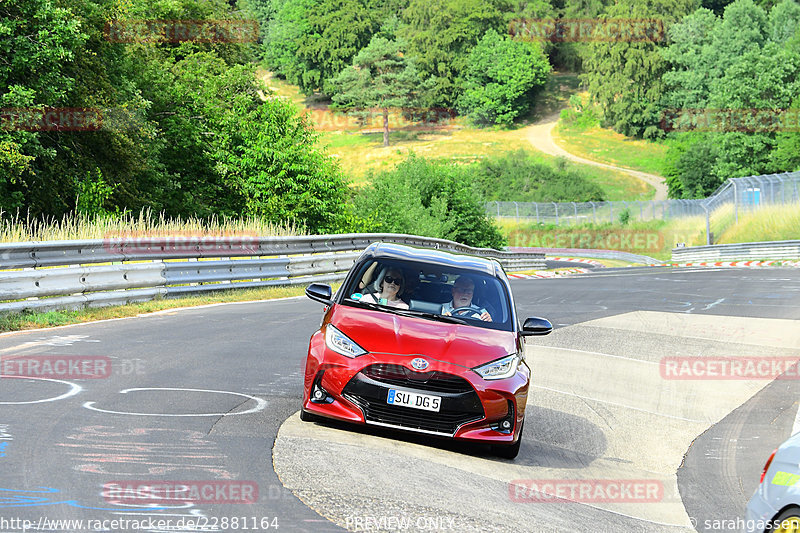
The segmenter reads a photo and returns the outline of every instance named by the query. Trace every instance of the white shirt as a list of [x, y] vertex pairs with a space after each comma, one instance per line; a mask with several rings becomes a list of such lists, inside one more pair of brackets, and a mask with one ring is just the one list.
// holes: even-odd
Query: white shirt
[[386, 303], [381, 303], [377, 295], [372, 293], [369, 293], [362, 296], [359, 300], [369, 303], [374, 303], [402, 309], [409, 309], [409, 305], [400, 299], [394, 300], [387, 300]]
[[[454, 309], [452, 300], [442, 305], [441, 314], [448, 312], [452, 313]], [[474, 304], [470, 304], [468, 307], [476, 310], [479, 314], [483, 314], [484, 312], [489, 313], [485, 308], [481, 308]]]

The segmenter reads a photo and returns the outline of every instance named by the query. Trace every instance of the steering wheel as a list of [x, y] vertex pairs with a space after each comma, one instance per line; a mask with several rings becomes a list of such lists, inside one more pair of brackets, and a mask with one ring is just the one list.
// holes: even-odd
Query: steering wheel
[[475, 318], [481, 318], [481, 312], [473, 307], [467, 306], [455, 308], [451, 311], [451, 315], [457, 316], [465, 315], [470, 312]]

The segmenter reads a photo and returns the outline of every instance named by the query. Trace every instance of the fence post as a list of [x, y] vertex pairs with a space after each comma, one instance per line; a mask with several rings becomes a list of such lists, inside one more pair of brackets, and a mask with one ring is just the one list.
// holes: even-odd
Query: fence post
[[514, 201], [516, 217], [516, 220], [518, 223], [519, 219], [519, 212], [518, 203], [515, 201]]
[[497, 212], [497, 216], [499, 219], [500, 215], [500, 208], [499, 201], [496, 201]]
[[556, 203], [557, 202], [552, 202], [555, 208], [556, 224], [557, 226], [560, 225], [559, 222], [558, 211], [558, 207]]
[[596, 207], [594, 202], [592, 201], [590, 201], [591, 206], [592, 204], [593, 216], [593, 223], [597, 224], [596, 223]]
[[539, 214], [538, 202], [536, 202], [534, 203], [536, 211], [537, 224], [539, 224], [540, 223]]
[[574, 202], [570, 202], [573, 204], [574, 212], [574, 221], [573, 225], [575, 225], [579, 222], [578, 221], [577, 204]]
[[706, 213], [706, 223], [707, 245], [711, 245], [712, 241], [710, 231], [710, 214], [708, 209], [705, 204], [701, 203], [701, 207], [702, 206]]
[[613, 201], [611, 201], [609, 202], [610, 210], [610, 222], [613, 223]]
[[738, 223], [738, 194], [737, 183], [736, 179], [732, 179], [733, 186], [734, 192], [734, 198], [735, 218], [735, 222]]

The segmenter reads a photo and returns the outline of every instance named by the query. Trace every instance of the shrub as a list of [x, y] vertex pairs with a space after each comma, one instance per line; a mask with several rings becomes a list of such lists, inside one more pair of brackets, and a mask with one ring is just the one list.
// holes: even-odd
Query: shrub
[[353, 201], [355, 213], [363, 220], [370, 221], [373, 231], [413, 234], [448, 239], [472, 246], [499, 248], [504, 245], [504, 241], [493, 221], [486, 214], [480, 199], [471, 186], [468, 169], [451, 163], [433, 162], [416, 156], [412, 154], [395, 169], [370, 176], [371, 185], [358, 192]]

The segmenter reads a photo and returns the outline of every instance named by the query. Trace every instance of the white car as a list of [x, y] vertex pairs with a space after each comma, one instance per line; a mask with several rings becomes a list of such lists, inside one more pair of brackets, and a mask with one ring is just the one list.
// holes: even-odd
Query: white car
[[746, 508], [745, 529], [747, 533], [759, 533], [767, 531], [774, 533], [783, 532], [800, 532], [800, 433], [797, 433], [782, 443], [772, 454], [766, 462], [761, 478], [761, 483], [748, 503]]

